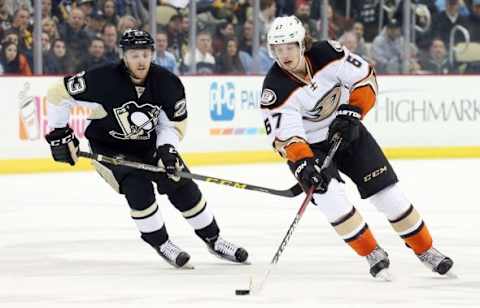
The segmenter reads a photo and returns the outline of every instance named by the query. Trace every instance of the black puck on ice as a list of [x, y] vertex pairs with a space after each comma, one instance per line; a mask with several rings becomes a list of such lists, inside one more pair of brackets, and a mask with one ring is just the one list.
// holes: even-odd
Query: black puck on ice
[[250, 294], [250, 290], [244, 289], [238, 289], [236, 290], [235, 291], [235, 295], [248, 295]]

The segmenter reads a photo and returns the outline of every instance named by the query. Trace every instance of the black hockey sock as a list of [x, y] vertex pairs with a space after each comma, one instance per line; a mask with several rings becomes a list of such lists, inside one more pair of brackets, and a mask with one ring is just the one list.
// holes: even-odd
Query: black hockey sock
[[156, 247], [161, 245], [167, 241], [169, 237], [166, 228], [164, 224], [161, 229], [151, 232], [147, 233], [141, 232], [141, 237], [142, 239], [153, 247]]
[[207, 226], [201, 229], [195, 230], [195, 233], [205, 242], [210, 245], [215, 242], [219, 235], [220, 230], [216, 222], [215, 218], [214, 218], [211, 223]]

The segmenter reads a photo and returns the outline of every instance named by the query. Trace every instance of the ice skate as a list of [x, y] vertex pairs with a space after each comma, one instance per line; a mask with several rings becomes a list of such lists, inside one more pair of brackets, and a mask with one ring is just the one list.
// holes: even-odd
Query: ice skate
[[392, 276], [388, 270], [390, 263], [388, 258], [388, 254], [381, 248], [378, 245], [370, 254], [366, 256], [366, 258], [370, 266], [370, 274], [375, 278], [379, 280], [386, 281], [392, 281]]
[[251, 264], [247, 261], [248, 257], [248, 253], [245, 249], [225, 240], [219, 236], [216, 240], [207, 243], [208, 249], [209, 247], [209, 252], [218, 257], [232, 262], [247, 264]]
[[172, 241], [168, 240], [163, 244], [159, 246], [154, 247], [160, 256], [165, 259], [168, 263], [177, 268], [186, 269], [194, 269], [188, 262], [190, 258], [190, 255], [171, 242]]
[[454, 274], [449, 272], [453, 264], [453, 260], [439, 252], [438, 250], [432, 247], [425, 252], [417, 256], [424, 265], [428, 268], [437, 273], [441, 275], [447, 275], [451, 277], [456, 277]]

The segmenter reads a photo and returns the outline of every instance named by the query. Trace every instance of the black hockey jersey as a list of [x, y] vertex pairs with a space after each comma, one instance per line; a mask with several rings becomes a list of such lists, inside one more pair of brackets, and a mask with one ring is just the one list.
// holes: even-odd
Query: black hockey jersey
[[178, 77], [161, 67], [152, 63], [145, 81], [142, 87], [136, 86], [131, 80], [124, 64], [121, 60], [119, 63], [106, 65], [84, 72], [64, 78], [64, 84], [67, 91], [76, 102], [89, 106], [95, 110], [89, 120], [91, 120], [84, 133], [92, 146], [111, 149], [119, 153], [132, 154], [151, 152], [155, 147], [157, 140], [157, 133], [162, 121], [180, 122], [187, 118], [184, 87]]

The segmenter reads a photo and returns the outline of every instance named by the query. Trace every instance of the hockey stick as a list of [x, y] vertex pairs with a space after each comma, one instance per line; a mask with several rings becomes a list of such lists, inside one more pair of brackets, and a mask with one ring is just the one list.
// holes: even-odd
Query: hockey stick
[[[286, 197], [295, 197], [301, 194], [303, 191], [298, 183], [286, 190], [279, 190], [253, 185], [229, 180], [208, 176], [182, 171], [178, 171], [176, 175], [182, 178], [193, 179], [221, 185], [228, 186], [239, 189], [243, 189], [260, 192]], [[130, 167], [136, 169], [154, 172], [165, 172], [165, 169], [157, 166], [131, 161], [118, 157], [112, 157], [94, 153], [81, 151], [78, 153], [78, 157], [82, 157], [113, 165], [118, 165]]]
[[[283, 239], [273, 257], [262, 279], [259, 284], [255, 285], [252, 278], [250, 278], [249, 289], [240, 289], [235, 291], [235, 295], [240, 295], [259, 294], [263, 288], [271, 272], [275, 266], [278, 262], [281, 255], [285, 249], [289, 241], [292, 236], [295, 229], [303, 215], [308, 205], [312, 199], [315, 187], [312, 186], [308, 191], [306, 196], [294, 219], [286, 233]], [[335, 154], [339, 147], [342, 140], [341, 138], [337, 137], [332, 145], [321, 167], [322, 170], [328, 167], [331, 163]]]

